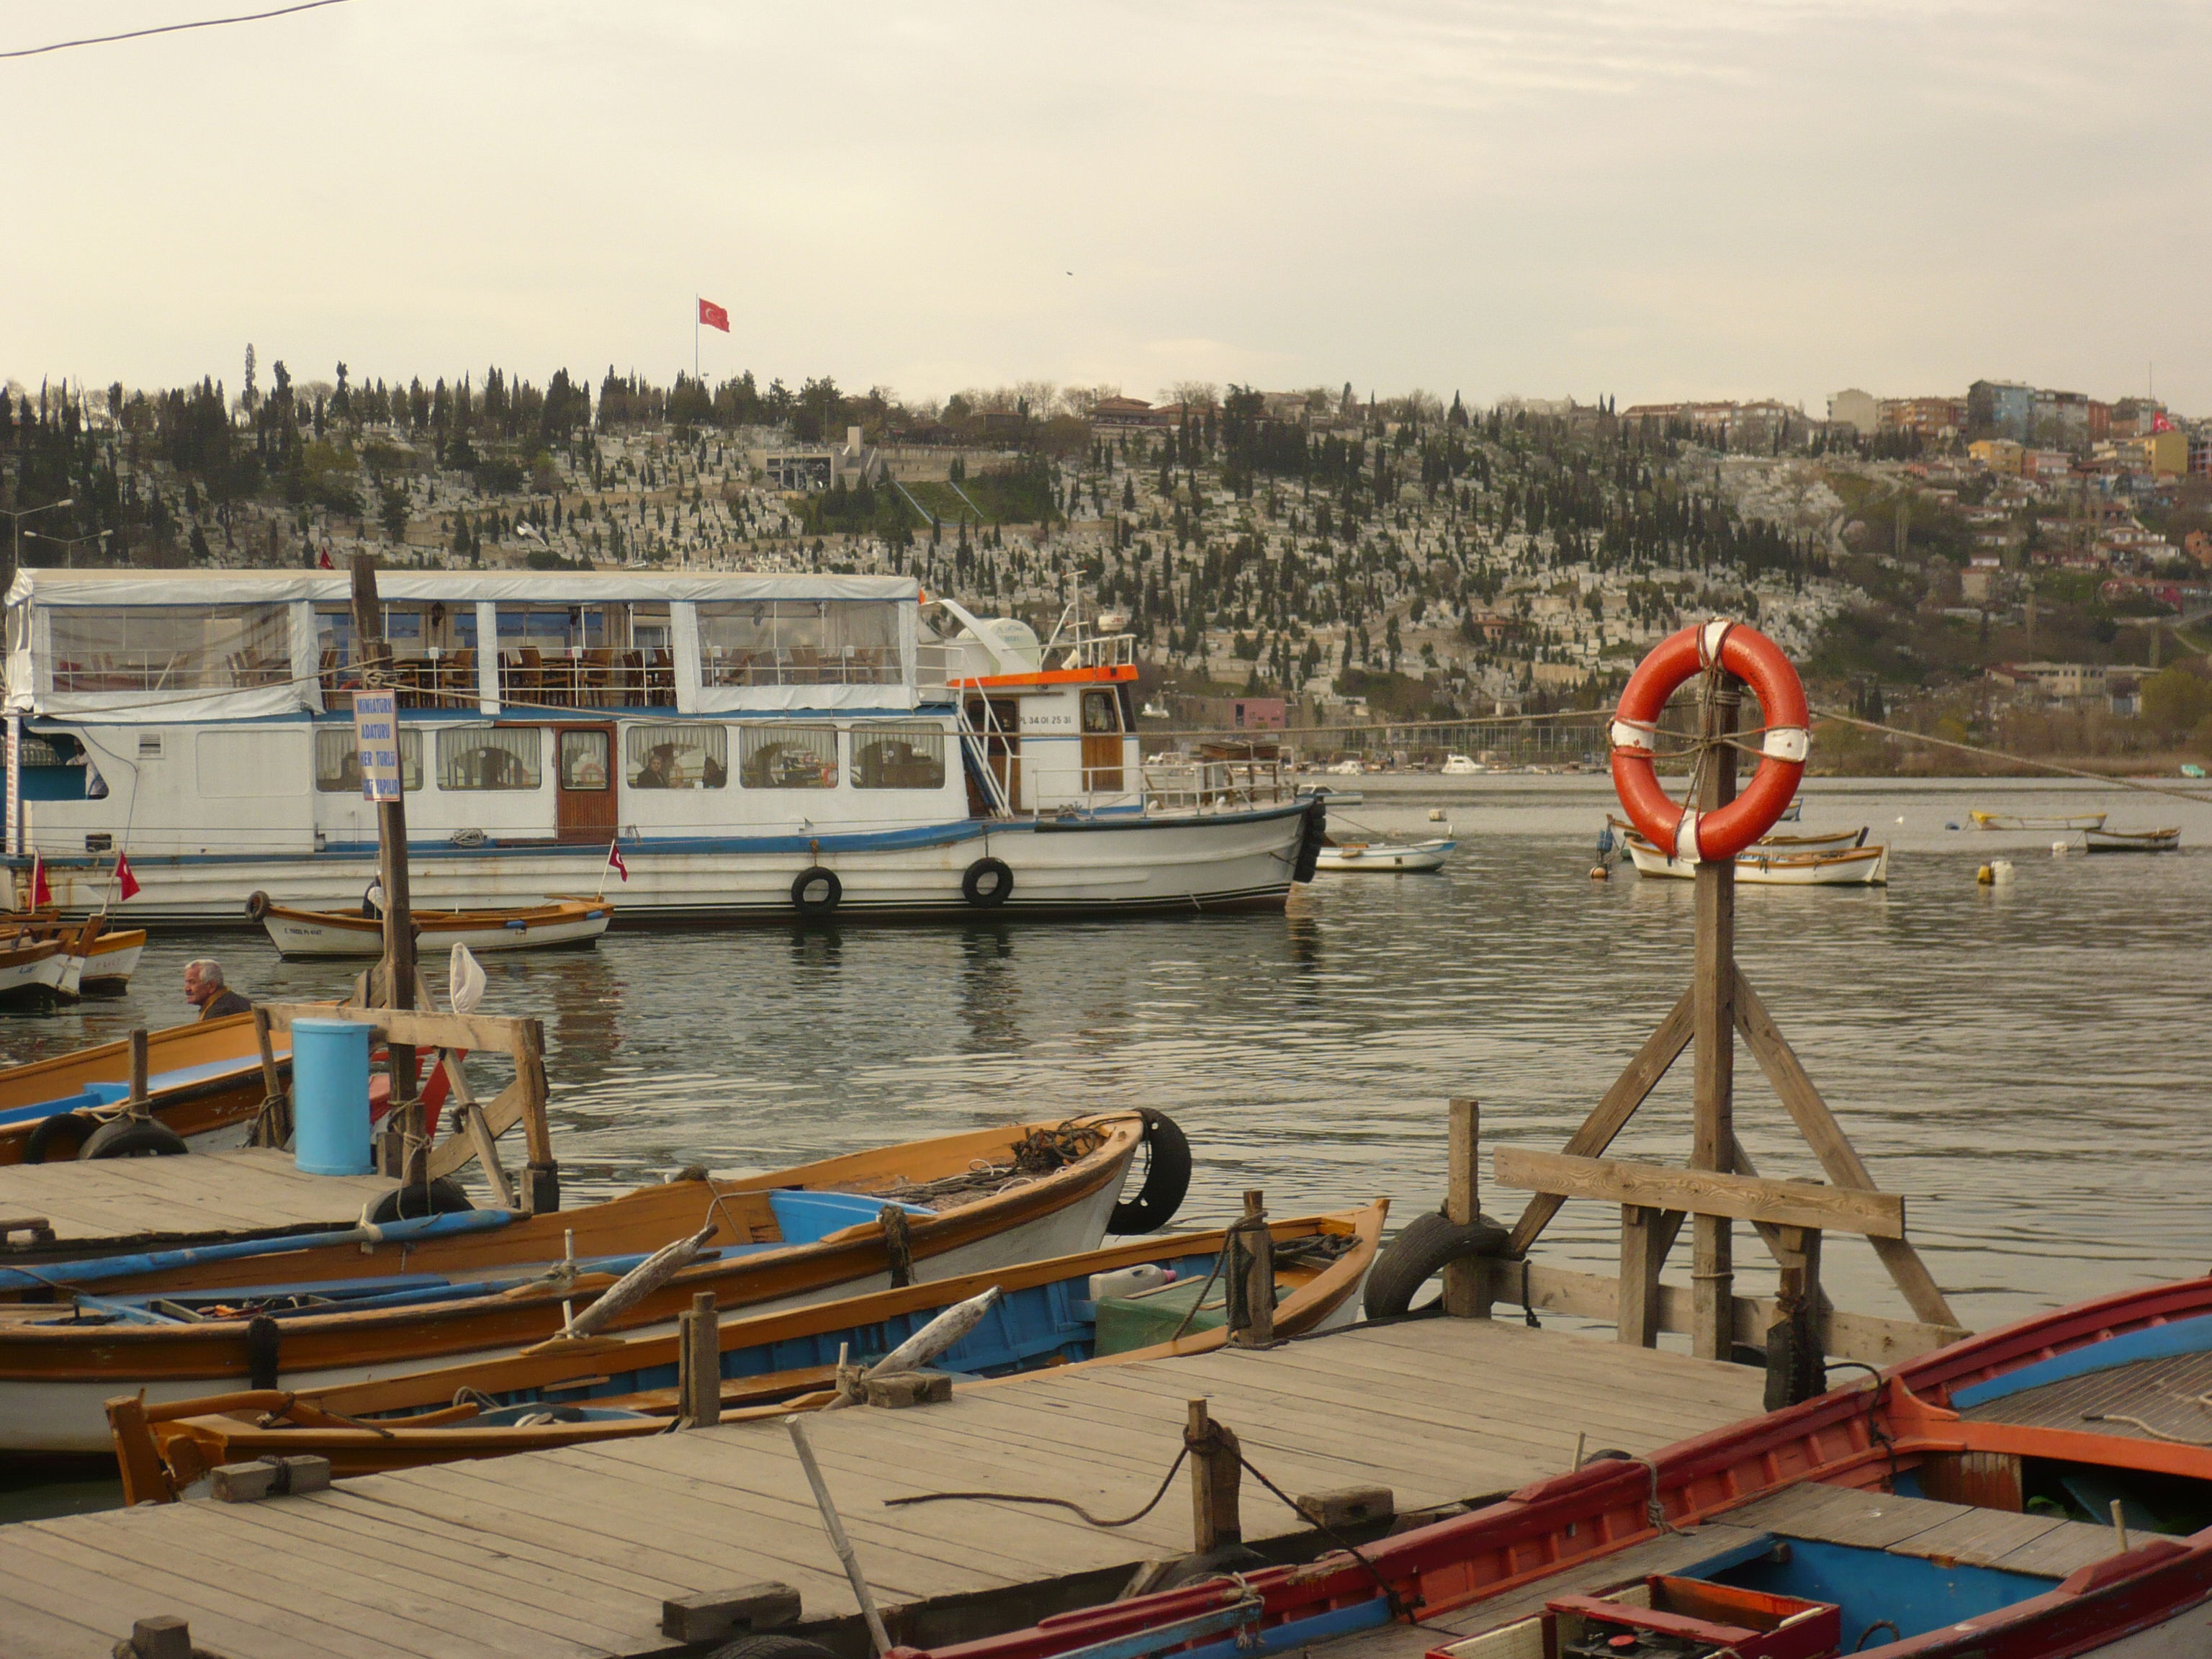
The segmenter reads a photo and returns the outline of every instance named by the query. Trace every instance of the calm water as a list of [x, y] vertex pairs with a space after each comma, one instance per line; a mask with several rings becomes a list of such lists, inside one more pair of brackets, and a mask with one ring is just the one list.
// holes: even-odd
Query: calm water
[[[1324, 877], [1284, 915], [1099, 923], [613, 935], [594, 952], [490, 960], [486, 1010], [545, 1017], [556, 1133], [569, 1192], [602, 1194], [693, 1162], [744, 1171], [988, 1123], [1146, 1103], [1180, 1119], [1201, 1164], [1186, 1220], [1224, 1218], [1244, 1187], [1263, 1188], [1278, 1213], [1388, 1194], [1409, 1207], [1441, 1194], [1445, 1097], [1480, 1097], [1486, 1139], [1557, 1148], [1687, 981], [1691, 884], [1586, 878], [1610, 791], [1595, 778], [1367, 780], [1368, 804], [1345, 815], [1374, 828], [1431, 833], [1430, 808], [1449, 811], [1462, 850], [1441, 876]], [[2212, 1061], [2205, 1041], [2212, 908], [2212, 806], [2098, 788], [1814, 784], [1803, 829], [1870, 823], [1898, 849], [1887, 890], [1741, 891], [1739, 956], [1884, 1186], [1908, 1194], [1910, 1225], [1962, 1318], [1977, 1327], [2124, 1285], [2201, 1272], [2212, 1259]], [[0, 1021], [0, 1054], [12, 1061], [187, 1016], [178, 988], [186, 957], [212, 949], [251, 995], [333, 995], [349, 976], [325, 964], [289, 964], [241, 933], [196, 941], [156, 939], [131, 999], [70, 1015]], [[2164, 857], [2051, 858], [2049, 836], [1948, 832], [1971, 804], [2041, 812], [2111, 807], [2114, 828], [2179, 822], [2193, 850]], [[1739, 1057], [1739, 1130], [1764, 1174], [1818, 1173], [1747, 1054]], [[1618, 1146], [1677, 1162], [1688, 1150], [1686, 1057]], [[1827, 1267], [1838, 1301], [1866, 1311], [1905, 1311], [1863, 1243], [1837, 1239]], [[1571, 1205], [1546, 1238], [1551, 1259], [1605, 1262], [1616, 1247], [1613, 1212]], [[1978, 889], [1975, 865], [2002, 851], [2020, 866], [2013, 887]], [[1491, 1191], [1485, 1207], [1510, 1218], [1520, 1196]]]

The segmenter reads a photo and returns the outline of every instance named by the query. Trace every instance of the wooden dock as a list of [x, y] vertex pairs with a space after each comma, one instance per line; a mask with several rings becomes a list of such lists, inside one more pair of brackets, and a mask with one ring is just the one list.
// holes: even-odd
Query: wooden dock
[[[137, 1158], [0, 1166], [0, 1218], [16, 1229], [39, 1218], [52, 1230], [57, 1245], [73, 1240], [106, 1240], [345, 1224], [398, 1183], [381, 1176], [317, 1176], [299, 1172], [291, 1153], [266, 1148], [239, 1148], [177, 1157]], [[39, 1251], [14, 1248], [0, 1254], [0, 1262], [54, 1254], [50, 1245]], [[27, 1234], [11, 1234], [10, 1247], [25, 1246]]]
[[[1188, 1401], [1204, 1395], [1255, 1468], [1293, 1496], [1373, 1484], [1391, 1487], [1401, 1514], [1498, 1494], [1571, 1467], [1578, 1442], [1639, 1454], [1759, 1412], [1761, 1371], [1496, 1320], [1436, 1319], [1351, 1330], [1279, 1347], [1028, 1376], [960, 1389], [948, 1404], [812, 1416], [808, 1431], [869, 1581], [894, 1631], [935, 1638], [929, 1608], [1056, 1578], [1083, 1586], [1067, 1606], [1109, 1599], [1139, 1561], [1187, 1552], [1192, 1535], [1187, 1474], [1138, 1524], [1102, 1531], [1064, 1510], [965, 1501], [886, 1510], [885, 1498], [951, 1489], [1049, 1494], [1119, 1516], [1152, 1498], [1181, 1446]], [[659, 1632], [663, 1600], [776, 1579], [799, 1589], [807, 1625], [856, 1612], [782, 1423], [768, 1420], [357, 1480], [318, 1493], [234, 1504], [206, 1500], [0, 1527], [0, 1649], [15, 1659], [81, 1659], [157, 1613], [188, 1620], [193, 1641], [236, 1659], [532, 1659], [684, 1651]], [[1248, 1479], [1241, 1504], [1248, 1541], [1308, 1530], [1306, 1522]]]

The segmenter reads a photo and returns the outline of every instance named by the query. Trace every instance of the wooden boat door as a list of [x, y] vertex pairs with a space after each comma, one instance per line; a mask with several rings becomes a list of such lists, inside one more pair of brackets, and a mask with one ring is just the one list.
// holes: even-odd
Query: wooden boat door
[[555, 728], [557, 838], [562, 842], [610, 842], [615, 838], [617, 821], [617, 795], [613, 787], [615, 732], [611, 726], [563, 726]]
[[1120, 700], [1115, 691], [1109, 690], [1086, 690], [1081, 693], [1080, 712], [1082, 784], [1086, 793], [1121, 793], [1125, 789]]
[[[966, 704], [966, 718], [971, 728], [981, 737], [987, 762], [1011, 810], [1018, 813], [1024, 810], [1022, 799], [1018, 701], [1012, 699], [969, 698]], [[971, 807], [980, 807], [981, 804], [971, 802]]]

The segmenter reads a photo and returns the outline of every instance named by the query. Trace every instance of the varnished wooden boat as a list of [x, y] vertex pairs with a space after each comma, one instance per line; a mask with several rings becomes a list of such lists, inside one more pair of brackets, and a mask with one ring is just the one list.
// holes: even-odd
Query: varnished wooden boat
[[106, 913], [97, 913], [82, 921], [65, 921], [57, 910], [0, 913], [0, 938], [21, 943], [55, 941], [63, 945], [64, 964], [55, 991], [59, 1000], [123, 995], [143, 952], [147, 935], [143, 929], [115, 927]]
[[[149, 1035], [149, 1099], [152, 1114], [180, 1135], [208, 1146], [242, 1136], [265, 1096], [252, 1015], [242, 1014], [155, 1030]], [[46, 1118], [111, 1106], [127, 1097], [131, 1066], [129, 1042], [118, 1041], [0, 1071], [0, 1165], [27, 1161], [33, 1135]], [[72, 1132], [58, 1139], [50, 1133], [38, 1149], [44, 1162], [50, 1145], [53, 1159], [73, 1156], [82, 1135]], [[289, 1072], [289, 1038], [276, 1042], [280, 1071]]]
[[2101, 829], [2108, 815], [2102, 812], [2066, 815], [2027, 816], [1972, 810], [1968, 815], [1978, 830], [2036, 831], [2081, 831]]
[[2090, 854], [2141, 853], [2171, 851], [2179, 849], [2181, 830], [2178, 826], [2139, 831], [2091, 830], [2084, 832], [2085, 850]]
[[[1771, 855], [1846, 850], [1864, 846], [1869, 826], [1863, 825], [1854, 829], [1806, 835], [1766, 835], [1753, 843], [1753, 848]], [[1630, 838], [1644, 840], [1648, 847], [1651, 845], [1629, 821], [1608, 814], [1607, 826], [1625, 842]]]
[[1664, 1449], [1647, 1460], [1608, 1454], [1468, 1514], [1321, 1558], [1056, 1616], [1043, 1625], [934, 1650], [936, 1659], [1050, 1659], [1088, 1650], [1134, 1659], [1225, 1637], [1207, 1652], [1328, 1651], [1326, 1643], [1400, 1621], [1416, 1626], [1387, 1651], [1413, 1653], [1427, 1626], [1429, 1659], [1539, 1659], [1571, 1653], [1731, 1655], [1739, 1659], [2183, 1659], [2212, 1651], [2212, 1462], [2199, 1396], [2212, 1372], [2212, 1278], [2106, 1297], [1954, 1344], [1854, 1386]]
[[[1887, 846], [1880, 844], [1792, 853], [1760, 843], [1736, 856], [1734, 878], [1739, 884], [1785, 886], [1886, 885]], [[1668, 858], [1666, 854], [1638, 835], [1627, 837], [1627, 851], [1640, 876], [1662, 878], [1694, 879], [1697, 864]]]
[[[473, 952], [592, 945], [608, 928], [615, 910], [611, 902], [597, 897], [554, 897], [539, 905], [469, 910], [413, 909], [412, 914], [421, 951], [447, 951], [455, 945], [465, 945]], [[287, 957], [375, 957], [382, 952], [382, 921], [354, 913], [295, 908], [277, 905], [258, 891], [247, 900], [248, 915], [262, 923], [279, 953]]]
[[64, 945], [57, 939], [39, 939], [20, 935], [0, 944], [0, 1012], [50, 1012], [62, 998], [61, 987], [70, 962]]
[[[1097, 1249], [1112, 1222], [1124, 1176], [1154, 1116], [1132, 1112], [956, 1134], [736, 1180], [682, 1179], [573, 1211], [502, 1221], [503, 1212], [452, 1218], [470, 1226], [424, 1237], [308, 1239], [296, 1251], [149, 1262], [136, 1273], [95, 1263], [93, 1281], [61, 1301], [0, 1305], [0, 1450], [85, 1451], [106, 1449], [105, 1400], [143, 1388], [156, 1402], [254, 1386], [316, 1389], [500, 1357], [553, 1336], [565, 1326], [564, 1304], [587, 1304], [645, 1255], [712, 1224], [702, 1258], [612, 1322], [611, 1333], [663, 1328], [697, 1291], [712, 1291], [720, 1307], [775, 1310], [888, 1286], [895, 1263], [918, 1279], [942, 1278]], [[32, 1274], [0, 1270], [0, 1282], [24, 1297], [76, 1282], [69, 1263], [44, 1263]], [[903, 1240], [885, 1235], [884, 1210], [903, 1215]], [[564, 1270], [564, 1236], [573, 1233], [575, 1265]]]
[[[144, 1407], [134, 1398], [110, 1402], [109, 1419], [130, 1503], [187, 1495], [209, 1468], [273, 1454], [325, 1455], [340, 1477], [663, 1433], [677, 1411], [678, 1337], [664, 1334], [603, 1343], [546, 1343], [528, 1352], [483, 1364], [441, 1367], [387, 1380], [316, 1390], [255, 1391]], [[1125, 1243], [1107, 1249], [954, 1277], [775, 1313], [737, 1315], [720, 1323], [724, 1422], [818, 1408], [832, 1401], [839, 1349], [848, 1345], [856, 1361], [872, 1362], [947, 1308], [994, 1287], [1002, 1294], [986, 1322], [935, 1361], [932, 1368], [968, 1376], [1010, 1377], [1043, 1367], [1103, 1365], [1212, 1351], [1225, 1341], [1224, 1289], [1213, 1276], [1226, 1235], [1217, 1231]], [[1388, 1202], [1380, 1200], [1352, 1212], [1272, 1223], [1279, 1298], [1273, 1329], [1285, 1339], [1351, 1323], [1379, 1240]], [[1090, 1279], [1142, 1264], [1157, 1264], [1176, 1274], [1176, 1283], [1117, 1305], [1103, 1332]], [[1161, 1342], [1145, 1339], [1167, 1331], [1194, 1302], [1201, 1311], [1187, 1333]], [[1161, 1308], [1152, 1321], [1133, 1311], [1139, 1302]]]

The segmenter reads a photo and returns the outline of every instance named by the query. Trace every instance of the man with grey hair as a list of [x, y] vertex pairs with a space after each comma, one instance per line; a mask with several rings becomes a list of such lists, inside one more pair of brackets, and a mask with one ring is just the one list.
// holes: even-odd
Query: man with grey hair
[[227, 988], [222, 967], [215, 960], [202, 958], [187, 963], [185, 970], [185, 1000], [199, 1007], [202, 1021], [251, 1012], [251, 1003], [234, 990]]

